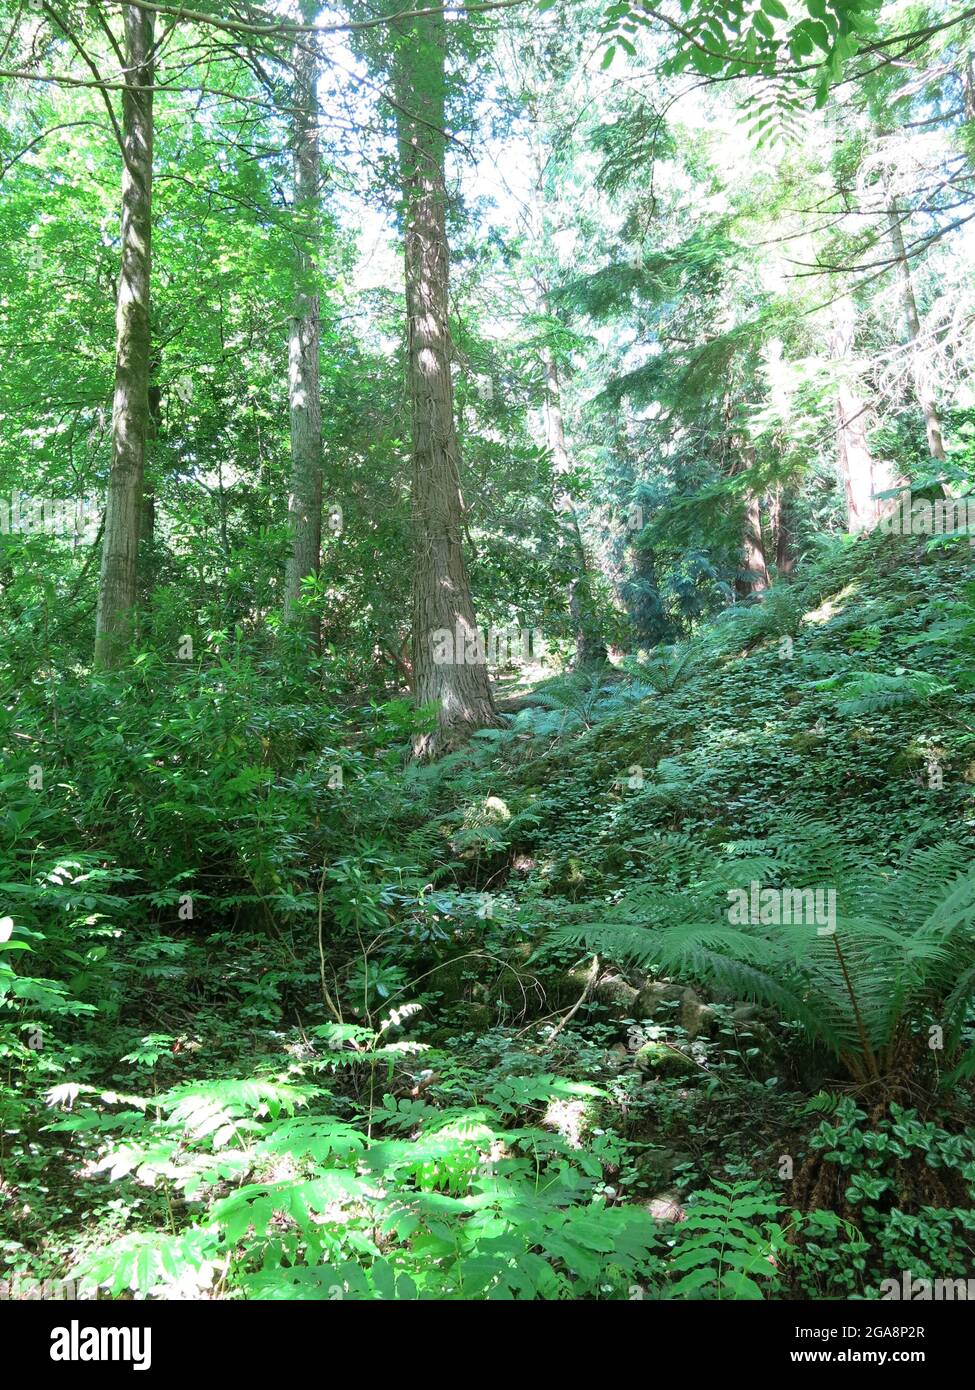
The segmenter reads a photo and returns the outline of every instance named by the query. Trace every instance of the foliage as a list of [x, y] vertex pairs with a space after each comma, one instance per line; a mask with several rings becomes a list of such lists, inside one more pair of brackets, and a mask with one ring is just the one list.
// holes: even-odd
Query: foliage
[[892, 1104], [889, 1116], [874, 1127], [853, 1100], [846, 1096], [810, 1137], [811, 1148], [840, 1169], [855, 1235], [810, 1218], [797, 1257], [797, 1273], [807, 1293], [814, 1295], [826, 1287], [850, 1294], [876, 1295], [881, 1280], [909, 1272], [914, 1278], [967, 1278], [973, 1213], [966, 1199], [959, 1207], [909, 1196], [911, 1166], [922, 1162], [931, 1186], [937, 1178], [962, 1185], [960, 1190], [967, 1193], [975, 1175], [972, 1133], [950, 1133], [933, 1121], [922, 1121], [915, 1110]]
[[[664, 12], [620, 2], [471, 7], [440, 19], [298, 5], [305, 27], [266, 7], [162, 7], [156, 21], [147, 444], [139, 526], [126, 527], [139, 595], [117, 667], [94, 669], [92, 647], [115, 447], [122, 151], [123, 6], [1, 3], [6, 77], [0, 104], [0, 1276], [81, 1279], [98, 1298], [630, 1301], [874, 1298], [886, 1277], [969, 1275], [973, 1179], [975, 608], [969, 529], [866, 532], [857, 508], [914, 494], [932, 517], [974, 495], [972, 81], [965, 13], [845, 0], [686, 0]], [[439, 718], [413, 697], [414, 450], [397, 123], [404, 89], [420, 104], [445, 102], [445, 187], [430, 194], [450, 307], [439, 364], [455, 411], [436, 508], [455, 509], [477, 626], [519, 638], [490, 665], [498, 715], [432, 764], [410, 763], [410, 748]], [[301, 595], [307, 627], [284, 623], [283, 588], [296, 514], [290, 423], [295, 307], [313, 293], [317, 308], [323, 545]], [[294, 185], [296, 55], [321, 63], [317, 225]], [[446, 68], [431, 90], [428, 38], [446, 44]]]
[[[558, 946], [581, 940], [604, 956], [652, 966], [668, 974], [701, 980], [739, 997], [774, 1008], [780, 1017], [801, 1024], [807, 1035], [829, 1047], [857, 1081], [880, 1080], [898, 1072], [915, 1038], [923, 1039], [930, 1025], [949, 1065], [957, 1052], [975, 989], [975, 879], [960, 845], [947, 843], [913, 853], [892, 873], [864, 864], [862, 857], [836, 848], [829, 828], [806, 822], [799, 844], [789, 835], [734, 846], [725, 858], [716, 858], [678, 893], [635, 891], [622, 900], [613, 916], [600, 922], [559, 928], [554, 937]], [[788, 912], [779, 904], [782, 891], [809, 895], [833, 893], [836, 919]], [[748, 928], [727, 904], [759, 899], [753, 884], [774, 897]]]

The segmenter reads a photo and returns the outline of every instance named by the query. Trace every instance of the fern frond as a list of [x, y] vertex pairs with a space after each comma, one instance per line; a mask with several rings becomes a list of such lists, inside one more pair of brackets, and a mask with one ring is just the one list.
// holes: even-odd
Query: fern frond
[[[962, 868], [966, 857], [960, 846], [946, 843], [911, 855], [896, 869], [864, 864], [861, 854], [840, 844], [828, 826], [805, 824], [798, 844], [783, 832], [764, 841], [737, 842], [706, 860], [685, 854], [686, 879], [675, 891], [647, 884], [631, 893], [602, 921], [560, 925], [554, 937], [560, 944], [585, 945], [606, 959], [627, 962], [714, 986], [735, 996], [776, 1009], [780, 1017], [796, 1022], [861, 1076], [873, 1074], [897, 1055], [900, 1039], [930, 1018], [944, 1025], [954, 1046], [975, 989], [975, 870]], [[735, 923], [727, 917], [728, 889], [754, 883], [774, 884], [807, 893], [814, 887], [831, 894], [832, 920]]]

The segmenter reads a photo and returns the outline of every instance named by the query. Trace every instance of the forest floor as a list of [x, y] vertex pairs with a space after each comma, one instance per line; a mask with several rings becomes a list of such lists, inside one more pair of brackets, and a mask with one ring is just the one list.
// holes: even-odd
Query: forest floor
[[[53, 1027], [55, 1044], [6, 1052], [9, 1095], [4, 1124], [0, 1258], [17, 1279], [83, 1278], [91, 1295], [189, 1297], [871, 1297], [888, 1270], [969, 1274], [973, 1219], [948, 1177], [974, 1171], [970, 1097], [963, 1086], [937, 1115], [894, 1109], [901, 1148], [890, 1158], [864, 1151], [862, 1097], [831, 1053], [749, 986], [748, 967], [718, 981], [641, 958], [643, 934], [741, 855], [770, 863], [800, 836], [821, 855], [822, 884], [834, 883], [858, 857], [884, 866], [953, 843], [962, 869], [975, 822], [975, 696], [952, 686], [936, 642], [916, 676], [918, 639], [935, 631], [968, 582], [968, 553], [875, 536], [837, 549], [766, 599], [703, 627], [687, 645], [617, 672], [558, 676], [533, 687], [531, 704], [434, 766], [403, 768], [399, 750], [333, 732], [337, 753], [360, 776], [367, 806], [320, 860], [298, 869], [290, 822], [272, 842], [280, 858], [261, 879], [257, 839], [234, 867], [202, 865], [217, 880], [187, 918], [176, 910], [171, 861], [135, 852], [163, 831], [127, 826], [125, 851], [98, 852], [97, 837], [125, 803], [95, 796], [57, 860], [76, 864], [48, 880], [45, 904], [25, 896], [45, 973], [22, 976], [20, 1028]], [[844, 1167], [851, 1180], [835, 1209], [807, 1211], [799, 1179], [817, 1153]], [[89, 934], [72, 949], [41, 946], [52, 890]], [[926, 1195], [903, 1178], [913, 1154], [946, 1177]], [[180, 813], [199, 854], [217, 855], [217, 841], [186, 806]], [[218, 784], [221, 745], [212, 741], [196, 762], [198, 786]], [[268, 779], [236, 770], [238, 800], [265, 797]], [[154, 791], [163, 817], [174, 796], [172, 782]], [[53, 1025], [44, 1015], [46, 989], [61, 1001]], [[300, 772], [275, 773], [299, 799]]]

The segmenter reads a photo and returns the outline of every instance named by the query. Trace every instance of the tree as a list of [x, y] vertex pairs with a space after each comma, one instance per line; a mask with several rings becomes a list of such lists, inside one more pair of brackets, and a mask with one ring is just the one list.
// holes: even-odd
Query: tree
[[575, 665], [582, 667], [601, 664], [607, 660], [607, 649], [601, 633], [593, 599], [591, 580], [575, 502], [570, 487], [572, 464], [568, 451], [564, 424], [558, 363], [552, 346], [544, 345], [542, 355], [546, 390], [545, 413], [547, 440], [553, 463], [553, 504], [557, 515], [561, 518], [570, 574], [567, 590], [568, 606], [575, 637]]
[[885, 181], [887, 219], [900, 290], [900, 295], [912, 361], [912, 373], [916, 398], [924, 418], [927, 443], [932, 458], [942, 463], [946, 458], [941, 420], [923, 353], [922, 330], [910, 265], [905, 246], [902, 228], [902, 215], [897, 209], [890, 195]]
[[103, 537], [96, 623], [95, 665], [105, 667], [118, 663], [131, 637], [138, 598], [138, 552], [147, 438], [150, 430], [149, 384], [150, 370], [150, 308], [153, 146], [153, 11], [129, 4], [124, 9], [125, 67], [122, 101], [122, 200], [121, 259], [116, 298], [116, 358], [112, 429], [112, 458]]
[[[318, 67], [315, 50], [308, 35], [296, 37], [294, 61], [295, 76], [292, 123], [297, 289], [289, 333], [288, 383], [292, 469], [289, 493], [289, 552], [285, 578], [284, 613], [286, 621], [296, 618], [304, 580], [318, 575], [321, 559], [322, 508], [322, 435], [320, 389], [320, 299], [316, 284], [321, 211], [321, 159], [318, 130], [319, 110], [317, 95]], [[318, 6], [305, 2], [300, 9], [304, 20], [310, 23]], [[314, 614], [310, 620], [317, 640], [320, 625]]]
[[890, 476], [885, 464], [874, 459], [867, 438], [867, 406], [862, 397], [853, 362], [856, 309], [850, 296], [842, 296], [833, 307], [833, 325], [829, 339], [831, 356], [836, 369], [836, 419], [837, 461], [846, 496], [848, 529], [853, 533], [872, 528], [880, 516], [880, 505], [876, 495], [890, 486]]
[[577, 60], [577, 35], [569, 24], [538, 29], [516, 18], [511, 28], [507, 78], [513, 107], [525, 126], [525, 138], [531, 149], [532, 186], [521, 215], [524, 231], [524, 255], [530, 279], [525, 291], [540, 327], [536, 347], [542, 370], [545, 436], [552, 463], [552, 506], [558, 521], [558, 568], [564, 573], [563, 588], [575, 645], [574, 666], [596, 666], [607, 661], [607, 649], [594, 600], [591, 571], [574, 488], [575, 463], [570, 454], [563, 403], [562, 375], [566, 362], [566, 316], [557, 299], [565, 279], [553, 238], [571, 222], [571, 207], [561, 198], [562, 134], [568, 114], [566, 86]]
[[440, 12], [399, 25], [394, 65], [397, 138], [404, 210], [404, 250], [407, 332], [407, 372], [411, 409], [412, 447], [412, 520], [415, 544], [411, 642], [414, 691], [417, 704], [437, 706], [436, 729], [414, 739], [414, 755], [422, 759], [434, 756], [497, 720], [464, 559], [465, 508], [460, 484], [460, 455], [454, 411], [448, 300], [449, 250], [446, 231], [445, 137], [446, 99], [446, 23]]
[[765, 591], [769, 585], [769, 577], [763, 541], [761, 521], [761, 501], [755, 493], [749, 492], [746, 497], [745, 511], [742, 532], [742, 544], [741, 565], [735, 581], [736, 594], [742, 598]]

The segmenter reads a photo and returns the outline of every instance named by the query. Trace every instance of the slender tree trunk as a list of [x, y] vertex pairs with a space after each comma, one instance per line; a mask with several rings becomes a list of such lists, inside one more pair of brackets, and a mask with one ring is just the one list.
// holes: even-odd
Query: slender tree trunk
[[762, 534], [760, 500], [753, 493], [747, 496], [742, 538], [741, 569], [735, 583], [736, 592], [741, 599], [767, 590], [769, 586], [769, 577]]
[[924, 418], [928, 448], [932, 458], [942, 462], [946, 458], [941, 420], [936, 404], [928, 370], [925, 364], [921, 344], [921, 327], [909, 261], [906, 252], [899, 216], [889, 195], [887, 213], [891, 240], [900, 286], [901, 301], [912, 353], [912, 372], [916, 397]]
[[428, 759], [456, 745], [474, 730], [497, 722], [483, 646], [480, 640], [461, 544], [466, 520], [459, 478], [459, 447], [455, 422], [448, 315], [448, 249], [445, 218], [445, 60], [446, 26], [441, 12], [398, 26], [395, 68], [398, 143], [405, 210], [405, 277], [407, 328], [407, 368], [412, 420], [412, 517], [415, 545], [412, 644], [413, 684], [417, 705], [434, 704], [437, 710], [437, 729], [414, 739], [414, 757]]
[[837, 368], [837, 460], [847, 499], [848, 530], [854, 533], [873, 528], [884, 508], [875, 495], [895, 485], [889, 464], [873, 459], [867, 440], [867, 409], [850, 368], [854, 344], [856, 313], [852, 300], [843, 297], [834, 306], [834, 318], [829, 340], [831, 357]]
[[119, 663], [131, 638], [138, 597], [138, 549], [149, 410], [150, 323], [149, 316], [151, 260], [153, 109], [153, 14], [130, 4], [124, 10], [126, 69], [123, 96], [122, 254], [116, 305], [116, 362], [113, 413], [113, 451], [108, 490], [96, 620], [95, 665], [101, 668]]
[[792, 578], [795, 562], [793, 526], [794, 520], [794, 507], [791, 489], [780, 486], [776, 492], [774, 500], [772, 522], [776, 553], [776, 579], [788, 581]]
[[[321, 560], [322, 508], [322, 437], [320, 391], [320, 299], [316, 288], [321, 209], [321, 163], [318, 131], [317, 64], [314, 53], [308, 50], [309, 36], [305, 35], [296, 50], [293, 131], [298, 286], [289, 333], [289, 397], [292, 470], [289, 497], [290, 551], [286, 567], [284, 601], [285, 621], [297, 619], [303, 580], [319, 575]], [[317, 616], [310, 619], [317, 646], [320, 634]], [[310, 22], [315, 9], [301, 8], [306, 22]]]
[[[546, 341], [539, 349], [545, 384], [544, 414], [547, 445], [553, 461], [552, 498], [553, 509], [560, 521], [560, 560], [568, 560], [567, 607], [573, 625], [576, 650], [573, 665], [577, 667], [604, 664], [607, 660], [607, 650], [595, 607], [586, 552], [570, 482], [572, 467], [566, 440], [558, 359], [552, 344]], [[552, 244], [552, 230], [546, 193], [546, 171], [549, 165], [546, 137], [552, 134], [551, 91], [556, 74], [551, 65], [555, 53], [550, 48], [537, 49], [532, 45], [530, 68], [521, 78], [526, 93], [534, 90], [535, 96], [526, 96], [525, 112], [535, 137], [531, 141], [534, 181], [529, 223], [532, 253], [539, 268], [532, 275], [539, 312], [549, 319], [555, 319], [549, 275], [557, 263]]]
[[[150, 618], [149, 611], [156, 578], [155, 538], [156, 518], [156, 500], [155, 487], [150, 479], [144, 476], [139, 539], [140, 635], [145, 635]], [[148, 423], [147, 448], [150, 464], [156, 451], [155, 446], [161, 431], [161, 387], [157, 378], [162, 364], [157, 350], [150, 355], [148, 395]]]
[[575, 631], [576, 655], [574, 664], [578, 667], [606, 663], [607, 649], [600, 630], [594, 604], [587, 561], [575, 504], [568, 485], [571, 463], [567, 448], [561, 399], [561, 386], [557, 360], [550, 346], [544, 346], [541, 351], [546, 383], [546, 404], [545, 413], [547, 441], [553, 460], [553, 505], [563, 524], [565, 539], [572, 556], [571, 565], [572, 574], [568, 587], [568, 607]]
[[[743, 598], [765, 591], [769, 586], [769, 577], [761, 525], [761, 498], [750, 490], [745, 495], [745, 508], [742, 530], [742, 543], [740, 569], [735, 581], [735, 590], [738, 597]], [[750, 443], [741, 443], [741, 460], [734, 471], [740, 473], [749, 471], [754, 463], [755, 451]]]

